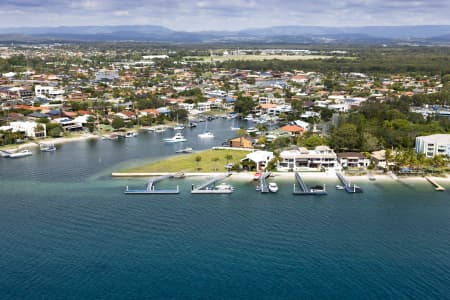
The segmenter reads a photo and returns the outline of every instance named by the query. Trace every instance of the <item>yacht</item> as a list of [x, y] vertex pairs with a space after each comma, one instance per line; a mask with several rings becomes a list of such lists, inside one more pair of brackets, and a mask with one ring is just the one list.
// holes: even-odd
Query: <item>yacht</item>
[[232, 191], [235, 189], [230, 185], [229, 184], [222, 182], [224, 183], [221, 183], [214, 188], [217, 190], [228, 190]]
[[50, 143], [41, 143], [40, 146], [40, 151], [45, 152], [52, 152], [56, 151], [56, 148], [54, 144]]
[[254, 127], [249, 127], [248, 129], [247, 127], [247, 131], [246, 129], [247, 133], [251, 134], [249, 133], [256, 133], [257, 131], [258, 130]]
[[336, 189], [339, 190], [344, 190], [345, 187], [341, 185], [336, 185]]
[[164, 142], [169, 143], [184, 142], [188, 140], [180, 133], [176, 133], [172, 138], [166, 138], [165, 137]]
[[268, 185], [268, 188], [270, 192], [275, 193], [277, 192], [279, 188], [278, 189], [278, 185], [274, 182], [270, 182]]
[[212, 132], [208, 131], [200, 134], [198, 134], [199, 139], [200, 138], [214, 138], [214, 134]]
[[21, 150], [21, 151], [13, 153], [12, 153], [8, 156], [11, 158], [18, 158], [27, 156], [31, 156], [32, 154], [33, 153], [29, 150]]

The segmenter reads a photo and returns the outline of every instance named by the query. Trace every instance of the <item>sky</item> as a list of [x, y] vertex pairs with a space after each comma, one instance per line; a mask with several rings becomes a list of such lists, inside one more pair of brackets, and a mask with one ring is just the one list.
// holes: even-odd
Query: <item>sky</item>
[[340, 27], [345, 26], [388, 25], [450, 25], [450, 1], [446, 0], [261, 0], [73, 0], [0, 0], [0, 27], [43, 27], [97, 25], [161, 25], [175, 30], [190, 31], [221, 30], [233, 30], [290, 25], [308, 25]]

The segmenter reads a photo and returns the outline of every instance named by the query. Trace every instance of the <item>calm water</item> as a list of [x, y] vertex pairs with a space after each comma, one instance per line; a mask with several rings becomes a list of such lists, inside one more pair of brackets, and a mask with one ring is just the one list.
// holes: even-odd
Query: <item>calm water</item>
[[[279, 194], [263, 195], [256, 193], [251, 182], [232, 181], [236, 189], [232, 195], [189, 195], [190, 184], [199, 180], [166, 181], [162, 186], [172, 187], [179, 184], [183, 192], [175, 196], [126, 196], [122, 193], [125, 186], [143, 186], [145, 179], [111, 179], [108, 175], [111, 171], [147, 159], [157, 159], [171, 154], [181, 145], [167, 145], [160, 142], [162, 135], [142, 133], [139, 137], [122, 141], [91, 141], [66, 144], [55, 153], [36, 153], [31, 157], [16, 160], [0, 159], [0, 299], [68, 298], [73, 299], [116, 299], [133, 298], [160, 299], [277, 299], [322, 298], [346, 299], [365, 298], [390, 298], [441, 299], [450, 297], [450, 192], [437, 193], [426, 183], [359, 182], [366, 192], [356, 196], [333, 190], [328, 196], [317, 198], [291, 195], [293, 180], [279, 180]], [[217, 119], [207, 125], [219, 138], [198, 144], [196, 134], [204, 129], [184, 130], [190, 142], [184, 145], [199, 149], [217, 145], [232, 134], [226, 132], [232, 122]], [[337, 182], [327, 181], [329, 187]]]

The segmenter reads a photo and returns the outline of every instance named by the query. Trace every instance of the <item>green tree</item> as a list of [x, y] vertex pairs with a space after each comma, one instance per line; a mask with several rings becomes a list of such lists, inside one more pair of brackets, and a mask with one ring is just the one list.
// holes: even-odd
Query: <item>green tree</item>
[[115, 117], [112, 122], [112, 126], [115, 130], [125, 127], [125, 123], [123, 119], [119, 117]]
[[195, 160], [197, 167], [197, 171], [198, 171], [200, 170], [199, 165], [200, 161], [201, 163], [202, 157], [200, 155], [196, 155], [198, 156], [195, 156]]

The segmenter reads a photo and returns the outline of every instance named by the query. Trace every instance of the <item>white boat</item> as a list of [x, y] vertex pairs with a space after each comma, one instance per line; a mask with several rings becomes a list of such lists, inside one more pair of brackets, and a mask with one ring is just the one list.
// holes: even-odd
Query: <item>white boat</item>
[[167, 128], [163, 126], [158, 126], [160, 127], [156, 127], [154, 130], [154, 132], [159, 133], [164, 132], [168, 129]]
[[176, 153], [192, 153], [193, 151], [193, 149], [189, 147], [187, 148], [181, 149], [176, 151]]
[[258, 130], [254, 127], [249, 127], [251, 128], [247, 128], [246, 132], [247, 130], [247, 133], [251, 134], [249, 133], [256, 133], [257, 131]]
[[136, 137], [138, 135], [137, 132], [133, 131], [130, 131], [125, 134], [125, 138]]
[[21, 150], [21, 151], [13, 153], [12, 153], [8, 156], [11, 158], [18, 158], [27, 156], [31, 156], [32, 154], [33, 153], [29, 150]]
[[182, 130], [186, 127], [184, 125], [180, 124], [176, 124], [176, 127], [175, 125], [174, 130]]
[[200, 134], [198, 134], [199, 139], [200, 138], [214, 138], [214, 134], [212, 132], [208, 131]]
[[255, 120], [253, 116], [254, 115], [249, 114], [251, 115], [246, 116], [244, 119], [248, 121], [254, 121]]
[[172, 138], [166, 138], [165, 137], [164, 142], [169, 143], [184, 142], [188, 140], [180, 133], [176, 133]]
[[56, 151], [56, 148], [54, 144], [52, 143], [41, 143], [40, 146], [40, 151], [45, 152], [52, 152]]
[[339, 190], [344, 190], [344, 186], [340, 185], [336, 185], [336, 189]]
[[273, 193], [277, 192], [279, 188], [278, 189], [278, 185], [274, 182], [270, 182], [268, 185], [268, 187], [269, 191]]
[[216, 190], [228, 190], [232, 191], [235, 189], [230, 185], [228, 184], [223, 182], [216, 186], [215, 187]]

